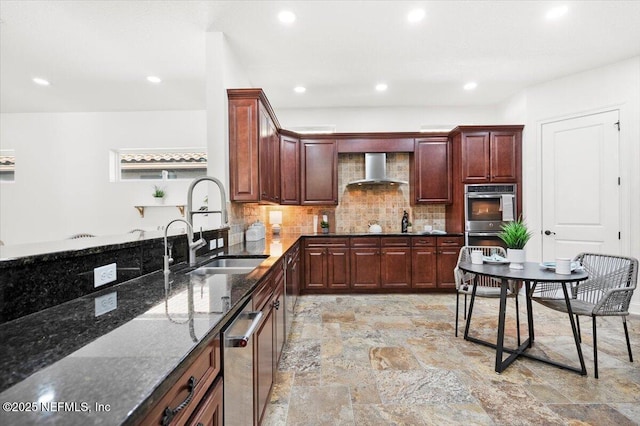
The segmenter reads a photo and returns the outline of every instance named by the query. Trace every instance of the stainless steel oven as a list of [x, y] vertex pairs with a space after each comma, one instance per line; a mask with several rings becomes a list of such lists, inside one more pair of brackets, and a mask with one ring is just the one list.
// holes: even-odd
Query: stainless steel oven
[[517, 218], [517, 184], [474, 184], [465, 186], [465, 245], [502, 245], [502, 241], [497, 236], [503, 224]]

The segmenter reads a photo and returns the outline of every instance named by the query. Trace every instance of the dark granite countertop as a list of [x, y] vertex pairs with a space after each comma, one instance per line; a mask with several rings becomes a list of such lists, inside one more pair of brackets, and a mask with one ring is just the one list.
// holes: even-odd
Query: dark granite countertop
[[[202, 348], [209, 344], [249, 298], [260, 280], [271, 267], [300, 237], [401, 236], [459, 236], [463, 234], [386, 233], [380, 234], [317, 234], [284, 236], [229, 247], [225, 255], [270, 255], [250, 274], [200, 276], [187, 273], [194, 269], [182, 264], [174, 266], [168, 276], [158, 271], [0, 325], [0, 402], [17, 410], [0, 410], [0, 425], [55, 424], [74, 425], [97, 424], [133, 424], [162, 397]], [[63, 411], [42, 411], [41, 402], [69, 403]], [[110, 307], [115, 299], [117, 308], [103, 314], [98, 313], [105, 300]], [[231, 299], [227, 306], [212, 296], [221, 292]], [[96, 404], [109, 405], [109, 411], [95, 411]], [[210, 260], [210, 256], [197, 259], [201, 265]]]
[[[261, 278], [299, 237], [295, 236], [277, 241], [271, 239], [228, 247], [227, 255], [271, 255], [250, 274], [200, 276], [187, 273], [193, 269], [183, 264], [174, 266], [167, 276], [159, 271], [0, 325], [0, 402], [12, 404], [16, 411], [0, 410], [0, 425], [55, 424], [73, 425], [134, 423], [162, 397], [202, 348], [218, 337], [221, 330], [244, 304]], [[56, 412], [39, 410], [43, 407], [39, 402], [69, 402], [65, 409]], [[108, 304], [115, 300], [118, 308], [97, 316], [105, 296]], [[109, 411], [96, 412], [95, 404], [109, 405]], [[221, 290], [230, 300], [229, 304], [222, 303], [219, 297]], [[208, 258], [198, 258], [200, 264], [208, 262]]]

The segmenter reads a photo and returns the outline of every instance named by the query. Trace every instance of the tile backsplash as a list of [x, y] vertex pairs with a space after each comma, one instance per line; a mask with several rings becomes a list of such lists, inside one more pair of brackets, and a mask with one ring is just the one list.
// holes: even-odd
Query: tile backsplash
[[[242, 241], [243, 233], [249, 225], [257, 220], [266, 224], [267, 232], [271, 232], [269, 221], [269, 211], [280, 210], [283, 214], [282, 233], [313, 233], [313, 217], [324, 214], [336, 217], [331, 230], [340, 233], [367, 233], [369, 223], [377, 223], [381, 225], [384, 232], [400, 232], [402, 215], [405, 210], [409, 213], [409, 218], [415, 232], [422, 229], [424, 225], [431, 225], [436, 230], [445, 230], [445, 206], [440, 204], [411, 206], [409, 185], [392, 186], [384, 185], [372, 185], [360, 187], [346, 187], [349, 182], [364, 178], [364, 154], [340, 154], [338, 162], [338, 192], [339, 206], [270, 206], [253, 203], [231, 203], [230, 214], [231, 220], [229, 238], [231, 245]], [[410, 182], [409, 153], [387, 153], [387, 175], [398, 180]]]

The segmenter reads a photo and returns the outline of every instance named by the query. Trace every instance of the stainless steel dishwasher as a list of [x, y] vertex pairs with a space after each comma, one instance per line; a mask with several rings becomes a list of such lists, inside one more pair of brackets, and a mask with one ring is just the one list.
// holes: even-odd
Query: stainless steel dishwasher
[[223, 343], [224, 413], [224, 426], [246, 426], [254, 424], [253, 413], [254, 402], [253, 369], [253, 349], [254, 343], [252, 337], [262, 318], [262, 311], [255, 312], [251, 310], [251, 300], [249, 300], [226, 329], [222, 331]]

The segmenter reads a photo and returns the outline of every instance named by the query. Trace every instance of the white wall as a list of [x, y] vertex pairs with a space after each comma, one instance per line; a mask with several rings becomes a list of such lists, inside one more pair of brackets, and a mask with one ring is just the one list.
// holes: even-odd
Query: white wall
[[[111, 149], [128, 148], [206, 146], [206, 123], [204, 111], [164, 111], [160, 112], [55, 113], [4, 114], [0, 115], [0, 148], [16, 150], [16, 183], [0, 183], [0, 238], [8, 245], [65, 239], [74, 233], [85, 232], [101, 235], [123, 234], [135, 228], [154, 229], [181, 215], [177, 209], [168, 207], [147, 209], [142, 219], [133, 205], [154, 204], [151, 195], [153, 182], [109, 182], [109, 153]], [[162, 184], [167, 187], [167, 204], [186, 202], [186, 191], [189, 181], [176, 181]]]
[[[525, 125], [523, 140], [523, 160], [524, 214], [529, 224], [539, 231], [542, 227], [540, 206], [541, 202], [541, 191], [540, 184], [542, 176], [541, 163], [541, 127], [543, 123], [552, 120], [572, 117], [613, 108], [619, 109], [621, 125], [620, 135], [621, 165], [621, 210], [622, 254], [640, 258], [640, 173], [640, 56], [531, 87], [502, 104], [500, 113], [503, 121], [522, 121]], [[542, 250], [541, 235], [537, 233], [527, 247], [529, 260], [540, 260]], [[640, 290], [634, 294], [632, 310], [640, 314]]]
[[373, 108], [308, 108], [282, 109], [274, 106], [279, 122], [283, 128], [292, 129], [299, 127], [327, 125], [335, 126], [335, 132], [413, 132], [420, 131], [422, 125], [448, 125], [452, 128], [457, 125], [468, 124], [501, 124], [496, 122], [499, 118], [495, 107], [381, 107]]

